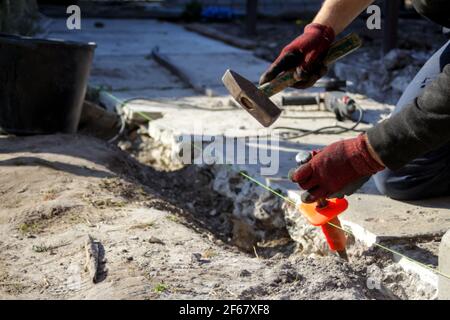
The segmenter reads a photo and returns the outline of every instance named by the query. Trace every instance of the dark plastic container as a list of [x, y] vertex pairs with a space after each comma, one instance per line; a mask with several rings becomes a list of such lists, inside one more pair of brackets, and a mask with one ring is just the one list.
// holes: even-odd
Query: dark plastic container
[[0, 128], [8, 133], [20, 135], [63, 133], [76, 133], [80, 117], [88, 79], [96, 45], [92, 43], [80, 43], [60, 40], [40, 39], [0, 34]]

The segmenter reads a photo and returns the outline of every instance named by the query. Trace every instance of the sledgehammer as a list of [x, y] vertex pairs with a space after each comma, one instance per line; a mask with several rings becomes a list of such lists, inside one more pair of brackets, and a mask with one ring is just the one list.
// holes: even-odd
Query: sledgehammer
[[[223, 76], [222, 81], [225, 86], [236, 101], [258, 121], [264, 126], [268, 127], [276, 121], [282, 112], [269, 98], [279, 92], [291, 86], [302, 79], [298, 78], [296, 71], [285, 72], [270, 82], [259, 87], [257, 87], [251, 82], [232, 70], [228, 69]], [[361, 46], [362, 42], [358, 35], [351, 33], [332, 45], [323, 63], [327, 66], [357, 49]]]

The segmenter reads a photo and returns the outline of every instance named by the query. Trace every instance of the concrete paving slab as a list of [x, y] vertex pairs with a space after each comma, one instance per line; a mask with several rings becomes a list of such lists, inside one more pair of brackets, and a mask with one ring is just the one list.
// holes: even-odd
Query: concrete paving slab
[[184, 27], [190, 31], [196, 32], [204, 36], [222, 41], [236, 47], [244, 49], [250, 49], [248, 50], [254, 49], [258, 46], [256, 41], [231, 35], [222, 32], [212, 27], [210, 27], [206, 24], [198, 23], [191, 23], [193, 24], [188, 24]]
[[[55, 19], [49, 28], [47, 36], [54, 38], [77, 41], [89, 42], [94, 41], [98, 44], [97, 55], [145, 54], [149, 54], [153, 48], [158, 46], [164, 54], [197, 53], [202, 52], [202, 54], [231, 52], [238, 53], [244, 50], [233, 47], [186, 30], [180, 25], [153, 20], [103, 19], [97, 19], [87, 18], [82, 21], [82, 30], [67, 30], [65, 19]], [[99, 23], [103, 24], [102, 29], [94, 26]]]
[[442, 235], [446, 230], [450, 228], [450, 197], [412, 202], [402, 202], [387, 198], [378, 194], [373, 182], [364, 187], [363, 193], [369, 189], [374, 194], [360, 193], [348, 197], [352, 204], [350, 208], [346, 213], [345, 219], [356, 223], [375, 234], [380, 241], [395, 238], [418, 238], [424, 236]]
[[231, 69], [236, 71], [246, 78], [252, 81], [256, 84], [263, 71], [268, 67], [268, 63], [254, 56], [252, 52], [247, 52], [197, 53], [175, 53], [169, 54], [165, 53], [166, 62], [171, 64], [180, 73], [186, 75], [191, 86], [210, 95], [228, 95], [228, 92], [222, 83], [222, 77], [226, 69]]
[[167, 90], [168, 89], [187, 89], [188, 87], [178, 78], [159, 66], [151, 57], [131, 55], [128, 56], [124, 55], [119, 58], [116, 56], [97, 56], [94, 60], [93, 66], [91, 71], [90, 84], [94, 86], [105, 86], [110, 88], [114, 91], [127, 91], [131, 89], [143, 91], [145, 89]]
[[170, 112], [176, 112], [180, 110], [180, 107], [173, 105], [169, 105], [165, 103], [157, 101], [139, 100], [134, 100], [123, 106], [122, 110], [123, 110], [125, 117], [126, 121], [135, 121], [139, 122], [144, 121], [148, 121], [148, 119], [153, 119], [155, 120], [161, 118], [166, 114]]
[[178, 99], [183, 97], [195, 95], [195, 93], [192, 89], [186, 88], [157, 89], [153, 88], [145, 89], [132, 90], [134, 89], [123, 91], [113, 91], [112, 93], [117, 97], [123, 100], [144, 99], [152, 100], [171, 99]]
[[[242, 137], [256, 136], [264, 131], [256, 124], [248, 122], [247, 112], [240, 110], [236, 110], [220, 111], [220, 114], [212, 111], [196, 110], [191, 110], [179, 110], [176, 114], [172, 113], [166, 114], [163, 121], [155, 121], [149, 123], [149, 131], [154, 132], [162, 131], [169, 132], [175, 137], [186, 135], [200, 135], [204, 134], [206, 139], [211, 136], [219, 136]], [[241, 125], [236, 126], [237, 122]]]
[[[112, 103], [114, 109], [121, 107], [126, 119], [130, 121], [139, 121], [143, 119], [143, 116], [146, 119], [150, 118], [155, 120], [167, 115], [169, 113], [176, 117], [180, 111], [192, 110], [195, 112], [208, 110], [235, 110], [234, 107], [229, 106], [229, 99], [214, 99], [206, 97], [198, 97], [194, 96], [190, 97], [187, 94], [175, 100], [171, 97], [165, 98], [160, 97], [159, 99], [149, 100], [149, 98], [138, 98], [133, 100], [129, 100], [125, 105], [120, 106], [115, 99], [107, 102]], [[126, 99], [126, 97], [115, 91], [114, 96], [119, 98]], [[203, 109], [198, 109], [200, 104]], [[104, 100], [108, 100], [107, 96]], [[198, 102], [202, 100], [202, 104]]]
[[188, 89], [180, 88], [181, 89], [174, 88], [165, 90], [150, 88], [149, 89], [135, 90], [115, 91], [101, 92], [99, 98], [100, 101], [109, 111], [116, 112], [120, 110], [125, 106], [132, 104], [137, 100], [145, 100], [150, 102], [154, 101], [169, 100], [179, 99], [187, 96], [191, 96], [195, 94], [192, 89]]
[[[158, 22], [154, 20], [120, 20], [98, 19], [83, 19], [82, 30], [67, 30], [64, 19], [53, 19], [51, 23], [47, 28], [47, 37], [86, 42], [94, 42], [98, 44], [93, 64], [89, 85], [93, 87], [103, 87], [122, 101], [136, 98], [156, 100], [163, 99], [177, 99], [182, 97], [195, 95], [195, 92], [177, 77], [162, 67], [151, 58], [151, 51], [161, 40], [167, 38], [167, 32], [173, 29], [185, 32], [183, 28], [171, 24]], [[109, 110], [115, 110], [118, 101], [111, 101], [102, 94], [102, 102], [107, 105]], [[103, 27], [96, 27], [96, 23], [101, 23]]]

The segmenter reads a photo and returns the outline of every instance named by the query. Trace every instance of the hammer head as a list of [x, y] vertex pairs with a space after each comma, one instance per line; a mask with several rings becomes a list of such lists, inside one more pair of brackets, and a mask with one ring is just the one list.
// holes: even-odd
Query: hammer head
[[259, 122], [264, 126], [268, 127], [276, 121], [281, 114], [281, 110], [260, 90], [251, 82], [232, 70], [227, 70], [222, 78], [222, 82], [236, 101]]

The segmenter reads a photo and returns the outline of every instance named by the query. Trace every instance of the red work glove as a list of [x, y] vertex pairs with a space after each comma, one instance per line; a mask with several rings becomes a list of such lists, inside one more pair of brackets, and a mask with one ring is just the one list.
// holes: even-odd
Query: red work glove
[[306, 26], [302, 35], [297, 38], [284, 48], [277, 59], [261, 77], [260, 84], [263, 84], [272, 80], [281, 73], [296, 68], [299, 77], [303, 79], [309, 79], [298, 82], [295, 87], [303, 89], [311, 86], [327, 72], [327, 68], [323, 64], [321, 60], [325, 57], [331, 45], [335, 38], [335, 31], [330, 27], [316, 23], [313, 23]]
[[[385, 168], [375, 160], [369, 152], [364, 134], [356, 138], [340, 141], [332, 144], [317, 152], [313, 152], [311, 160], [298, 168], [291, 177], [292, 181], [298, 183], [302, 189], [308, 190], [302, 197], [303, 202], [309, 203], [314, 202], [321, 198], [328, 198], [333, 195], [339, 194], [348, 195], [355, 191], [367, 180], [366, 178]], [[342, 190], [348, 189], [349, 185], [359, 185], [350, 192]], [[361, 180], [363, 182], [358, 184]]]

